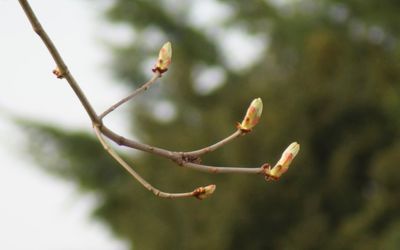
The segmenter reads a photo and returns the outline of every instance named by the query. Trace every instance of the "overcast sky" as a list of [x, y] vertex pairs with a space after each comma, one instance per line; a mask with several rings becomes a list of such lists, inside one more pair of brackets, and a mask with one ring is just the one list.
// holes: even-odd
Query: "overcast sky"
[[[72, 129], [77, 128], [91, 130], [90, 122], [65, 81], [58, 80], [51, 74], [54, 64], [46, 49], [31, 28], [17, 0], [0, 0], [0, 183], [0, 249], [15, 250], [62, 250], [84, 250], [90, 249], [103, 250], [119, 250], [128, 249], [128, 245], [124, 242], [116, 239], [105, 225], [90, 218], [90, 213], [96, 202], [96, 197], [79, 193], [75, 185], [48, 175], [35, 165], [23, 151], [22, 145], [24, 138], [24, 133], [16, 128], [7, 118], [7, 113], [35, 119]], [[99, 111], [103, 109], [123, 95], [123, 90], [114, 84], [107, 69], [108, 56], [106, 47], [102, 46], [100, 33], [109, 33], [111, 27], [104, 27], [101, 17], [101, 8], [88, 1], [72, 0], [42, 1], [30, 0], [32, 6], [50, 35], [59, 48], [75, 77], [82, 83], [82, 87]], [[122, 116], [113, 113], [113, 118], [109, 121], [119, 132], [124, 130]], [[115, 27], [114, 36], [118, 36], [122, 41], [130, 35], [120, 27]]]

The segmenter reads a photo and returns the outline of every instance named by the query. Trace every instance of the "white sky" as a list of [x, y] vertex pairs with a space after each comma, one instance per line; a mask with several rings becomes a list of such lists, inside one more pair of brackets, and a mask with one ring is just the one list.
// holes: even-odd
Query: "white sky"
[[[32, 30], [17, 0], [0, 0], [0, 215], [0, 249], [15, 250], [63, 250], [97, 249], [118, 250], [128, 249], [128, 244], [114, 238], [106, 226], [90, 218], [90, 213], [96, 203], [96, 197], [79, 193], [75, 185], [50, 176], [44, 172], [24, 155], [19, 145], [23, 142], [23, 133], [10, 123], [5, 113], [10, 112], [25, 117], [43, 120], [69, 128], [83, 128], [89, 131], [91, 127], [89, 120], [65, 81], [58, 80], [51, 74], [54, 64], [46, 49]], [[108, 56], [106, 47], [102, 46], [98, 39], [103, 31], [110, 32], [110, 27], [104, 27], [101, 18], [101, 8], [89, 1], [73, 0], [42, 1], [31, 0], [32, 5], [42, 23], [59, 48], [67, 63], [98, 111], [103, 109], [123, 95], [123, 89], [114, 84], [106, 67]], [[113, 119], [106, 120], [116, 129], [125, 132], [121, 115], [113, 114]], [[113, 36], [118, 35], [123, 39], [128, 39], [117, 26]]]

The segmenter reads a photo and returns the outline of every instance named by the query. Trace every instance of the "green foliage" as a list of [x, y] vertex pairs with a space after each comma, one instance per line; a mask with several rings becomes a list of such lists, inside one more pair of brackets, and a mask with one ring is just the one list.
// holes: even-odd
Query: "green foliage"
[[[216, 193], [208, 200], [162, 200], [154, 197], [129, 178], [112, 162], [94, 139], [82, 133], [71, 133], [47, 127], [40, 129], [41, 133], [34, 133], [34, 151], [49, 170], [74, 181], [86, 189], [100, 194], [103, 199], [95, 214], [110, 225], [116, 234], [130, 241], [135, 249], [399, 249], [400, 198], [400, 148], [398, 140], [400, 129], [400, 57], [398, 12], [400, 7], [397, 1], [381, 1], [374, 3], [366, 1], [301, 1], [278, 7], [265, 1], [219, 1], [233, 8], [233, 14], [221, 28], [244, 27], [247, 34], [261, 34], [269, 38], [270, 43], [259, 61], [247, 70], [235, 71], [229, 67], [216, 40], [203, 29], [191, 25], [187, 22], [190, 3], [186, 2], [175, 9], [166, 8], [167, 1], [145, 1], [117, 0], [108, 13], [111, 20], [129, 24], [137, 33], [137, 40], [127, 47], [116, 49], [115, 69], [119, 77], [129, 83], [140, 82], [145, 79], [139, 64], [157, 53], [157, 48], [149, 48], [146, 43], [146, 35], [150, 28], [172, 42], [174, 49], [171, 69], [161, 80], [162, 84], [135, 101], [133, 117], [135, 135], [147, 143], [175, 150], [192, 150], [212, 143], [233, 131], [235, 122], [240, 121], [250, 101], [257, 96], [264, 100], [264, 115], [252, 133], [205, 157], [202, 162], [214, 164], [259, 166], [266, 161], [274, 163], [284, 148], [292, 141], [298, 141], [302, 148], [291, 169], [278, 183], [266, 183], [261, 177], [232, 175], [214, 176], [182, 169], [165, 160], [147, 154], [138, 154], [133, 161], [137, 170], [156, 186], [169, 191], [188, 191], [199, 185], [217, 183]], [[195, 90], [193, 75], [199, 65], [213, 66], [220, 65], [226, 74], [226, 80], [220, 88], [206, 95]], [[159, 100], [170, 102], [176, 110], [176, 117], [168, 122], [162, 122], [151, 114]], [[161, 46], [164, 41], [155, 41]]]

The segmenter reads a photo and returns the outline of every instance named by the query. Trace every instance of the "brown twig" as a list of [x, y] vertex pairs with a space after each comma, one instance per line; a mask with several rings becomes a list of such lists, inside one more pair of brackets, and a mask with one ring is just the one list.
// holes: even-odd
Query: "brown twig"
[[[103, 134], [118, 144], [161, 156], [177, 161], [186, 155], [193, 156], [197, 156], [203, 153], [212, 151], [237, 137], [241, 133], [237, 131], [232, 135], [223, 140], [203, 149], [185, 153], [179, 153], [160, 148], [155, 147], [126, 138], [114, 132], [104, 125], [103, 124], [101, 118], [97, 114], [67, 67], [63, 59], [52, 41], [43, 28], [29, 4], [27, 0], [19, 0], [19, 1], [27, 16], [34, 30], [40, 37], [49, 51], [57, 65], [57, 70], [61, 76], [65, 78], [75, 93], [88, 114], [93, 124], [100, 129]], [[159, 77], [159, 73], [156, 73], [153, 78], [138, 90], [129, 96], [134, 96], [143, 91], [148, 87]], [[128, 96], [113, 106], [115, 108], [129, 99]]]
[[29, 4], [27, 0], [19, 0], [19, 2], [30, 22], [32, 26], [34, 31], [38, 34], [47, 48], [54, 60], [57, 65], [57, 68], [60, 73], [60, 76], [62, 76], [66, 79], [77, 96], [81, 102], [92, 122], [96, 124], [101, 124], [101, 120], [100, 120], [92, 106], [89, 102], [85, 95], [72, 75], [69, 71], [63, 59], [52, 41], [43, 28], [36, 16], [34, 12]]
[[[111, 112], [140, 93], [146, 90], [161, 76], [161, 72], [157, 71], [150, 80], [132, 93], [115, 104], [108, 109], [99, 116], [95, 111], [82, 90], [67, 67], [63, 59], [52, 41], [43, 28], [29, 4], [27, 0], [19, 0], [20, 3], [34, 30], [42, 40], [56, 63], [57, 67], [54, 71], [57, 77], [61, 79], [65, 78], [85, 109], [94, 126], [96, 135], [106, 151], [119, 163], [123, 166], [125, 170], [129, 173], [145, 187], [156, 195], [165, 198], [172, 198], [195, 197], [202, 199], [211, 194], [215, 189], [215, 185], [211, 185], [198, 188], [191, 192], [183, 193], [174, 193], [176, 194], [162, 192], [152, 186], [137, 173], [107, 144], [102, 135], [107, 137], [119, 145], [125, 146], [160, 156], [171, 160], [182, 166], [199, 171], [213, 173], [229, 173], [252, 174], [261, 174], [265, 175], [271, 172], [268, 163], [258, 168], [219, 167], [203, 165], [198, 163], [199, 157], [205, 153], [212, 152], [251, 130], [247, 130], [239, 129], [229, 136], [214, 144], [198, 150], [187, 152], [175, 152], [141, 143], [124, 137], [114, 132], [104, 125], [102, 119]], [[170, 44], [166, 43], [168, 53], [160, 54], [171, 57]], [[255, 122], [249, 125], [254, 126]], [[282, 174], [283, 170], [277, 174]], [[254, 100], [260, 102], [262, 100]]]
[[230, 167], [223, 167], [211, 166], [189, 162], [184, 162], [183, 161], [182, 166], [203, 172], [219, 174], [233, 173], [242, 174], [265, 174], [265, 171], [263, 167], [251, 168]]
[[234, 133], [218, 142], [214, 144], [204, 148], [198, 150], [187, 152], [183, 152], [182, 154], [187, 157], [192, 158], [190, 157], [195, 158], [210, 152], [212, 152], [221, 147], [227, 144], [233, 140], [245, 134], [242, 130], [239, 129], [234, 132]]
[[120, 157], [108, 144], [103, 138], [98, 126], [94, 126], [95, 133], [98, 139], [107, 153], [108, 153], [134, 178], [144, 187], [155, 195], [164, 198], [171, 198], [169, 199], [177, 198], [198, 197], [204, 188], [205, 187], [196, 188], [193, 192], [179, 193], [170, 193], [161, 191], [153, 186], [144, 179], [135, 171], [131, 168], [129, 164]]
[[[26, 0], [19, 0], [19, 1], [25, 12], [35, 32], [39, 35], [49, 51], [57, 65], [58, 69], [57, 69], [70, 85], [88, 114], [94, 126], [99, 127], [100, 131], [107, 137], [119, 145], [125, 146], [164, 157], [175, 161], [183, 163], [187, 162], [186, 156], [198, 156], [203, 153], [210, 152], [224, 145], [240, 135], [240, 131], [237, 131], [227, 138], [208, 147], [198, 150], [185, 153], [186, 152], [176, 152], [152, 146], [126, 138], [116, 133], [104, 125], [102, 121], [95, 111], [69, 70], [54, 44], [43, 28], [29, 4]], [[150, 80], [147, 84], [143, 85], [143, 89], [139, 90], [139, 93], [145, 90], [146, 86], [149, 87], [153, 82]], [[236, 168], [230, 168], [230, 173], [234, 173]], [[238, 168], [240, 173], [242, 168]], [[154, 77], [158, 76], [157, 72]], [[217, 172], [222, 173], [223, 171]]]
[[101, 114], [98, 118], [102, 120], [106, 115], [113, 111], [121, 105], [133, 98], [137, 95], [148, 89], [152, 84], [156, 82], [157, 79], [161, 77], [161, 73], [158, 71], [156, 71], [153, 75], [151, 79], [126, 97], [122, 99], [113, 105]]
[[[175, 152], [160, 148], [155, 147], [134, 141], [117, 134], [109, 129], [104, 125], [99, 128], [103, 134], [113, 141], [120, 145], [125, 146], [136, 149], [146, 152], [155, 154], [174, 161], [179, 165], [185, 167], [199, 171], [204, 172], [219, 174], [231, 173], [252, 174], [262, 174], [264, 169], [260, 168], [252, 168], [230, 167], [223, 167], [209, 166], [193, 162], [190, 161], [187, 154], [180, 152]], [[236, 137], [238, 132], [236, 132], [230, 136], [231, 140]], [[204, 148], [199, 151], [207, 152]], [[212, 146], [219, 144], [219, 142]]]

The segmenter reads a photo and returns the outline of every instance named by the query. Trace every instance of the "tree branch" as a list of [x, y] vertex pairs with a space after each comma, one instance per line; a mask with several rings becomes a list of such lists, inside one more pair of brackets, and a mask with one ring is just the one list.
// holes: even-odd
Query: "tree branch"
[[[125, 146], [139, 150], [157, 155], [171, 160], [177, 163], [178, 165], [202, 172], [206, 172], [216, 174], [234, 173], [245, 174], [264, 174], [264, 167], [254, 168], [228, 167], [223, 167], [209, 166], [193, 162], [190, 160], [197, 160], [189, 157], [186, 153], [169, 151], [164, 149], [155, 147], [134, 141], [126, 138], [112, 131], [104, 125], [99, 128], [103, 134], [113, 141], [119, 145]], [[228, 141], [233, 139], [237, 137], [240, 132], [236, 131], [236, 132], [226, 139], [211, 146], [213, 148], [217, 148], [214, 145], [227, 144], [223, 141]], [[198, 150], [201, 151], [207, 152], [205, 147], [205, 149]]]
[[19, 0], [19, 2], [22, 7], [32, 26], [34, 31], [38, 34], [47, 48], [54, 60], [57, 65], [61, 77], [65, 77], [68, 82], [75, 93], [78, 97], [90, 118], [93, 123], [97, 124], [101, 124], [101, 121], [90, 103], [76, 81], [72, 75], [69, 71], [63, 59], [52, 41], [43, 28], [36, 16], [34, 12], [29, 4], [26, 0]]
[[210, 152], [212, 152], [221, 147], [229, 143], [233, 140], [245, 134], [246, 133], [239, 129], [234, 132], [234, 133], [218, 142], [214, 144], [204, 148], [198, 150], [187, 152], [182, 152], [182, 154], [186, 157], [191, 158], [195, 158]]
[[183, 165], [182, 166], [203, 172], [219, 174], [233, 173], [242, 174], [265, 174], [265, 169], [264, 167], [250, 168], [230, 167], [221, 167], [204, 165], [191, 162], [185, 162], [181, 164]]
[[133, 98], [137, 95], [148, 89], [152, 84], [156, 82], [157, 79], [161, 77], [161, 73], [158, 71], [156, 71], [150, 80], [144, 84], [139, 88], [126, 97], [122, 99], [113, 105], [108, 109], [102, 113], [99, 117], [99, 118], [101, 121], [104, 117], [117, 108], [121, 105]]
[[171, 61], [172, 51], [169, 41], [161, 48], [158, 60], [153, 71], [155, 73], [151, 79], [132, 93], [115, 104], [98, 116], [82, 90], [67, 67], [63, 59], [52, 41], [43, 28], [29, 4], [27, 0], [19, 0], [20, 3], [34, 30], [42, 40], [56, 63], [57, 67], [53, 72], [60, 78], [65, 78], [77, 96], [92, 122], [97, 137], [104, 148], [124, 169], [146, 188], [157, 196], [165, 198], [172, 198], [195, 197], [202, 199], [207, 197], [215, 191], [215, 185], [211, 185], [198, 188], [191, 192], [183, 193], [168, 193], [160, 191], [151, 185], [146, 181], [137, 173], [109, 146], [102, 136], [102, 134], [119, 145], [125, 146], [167, 158], [182, 166], [199, 171], [211, 173], [229, 173], [252, 174], [263, 174], [267, 180], [272, 179], [278, 179], [288, 168], [290, 163], [299, 151], [300, 147], [298, 143], [293, 143], [286, 149], [279, 162], [271, 169], [268, 163], [258, 168], [218, 167], [199, 164], [199, 157], [204, 154], [211, 152], [225, 145], [238, 137], [247, 133], [256, 125], [261, 115], [262, 109], [262, 102], [260, 98], [254, 99], [250, 105], [244, 118], [242, 123], [238, 124], [238, 129], [231, 135], [212, 145], [198, 150], [186, 152], [176, 152], [152, 146], [132, 140], [126, 138], [114, 132], [104, 125], [102, 119], [111, 112], [137, 95], [145, 91], [160, 77], [162, 73], [166, 72]]
[[[203, 187], [197, 188], [192, 192], [180, 193], [170, 193], [161, 191], [153, 186], [144, 179], [135, 171], [130, 167], [130, 165], [123, 160], [107, 143], [102, 136], [98, 126], [94, 126], [95, 133], [100, 142], [107, 153], [108, 153], [135, 179], [144, 187], [155, 195], [164, 198], [168, 198], [172, 199], [175, 198], [179, 198], [196, 197], [198, 198], [205, 194], [205, 191], [200, 191], [207, 187]], [[202, 197], [205, 198], [207, 197]]]
[[94, 126], [94, 130], [96, 133], [96, 135], [104, 149], [113, 158], [134, 178], [144, 187], [155, 195], [160, 197], [163, 198], [171, 198], [169, 199], [177, 198], [196, 197], [200, 195], [198, 190], [204, 189], [204, 187], [198, 188], [191, 192], [181, 193], [169, 193], [161, 191], [158, 189], [154, 187], [139, 175], [136, 171], [131, 168], [128, 163], [121, 158], [107, 143], [102, 136], [98, 126]]

